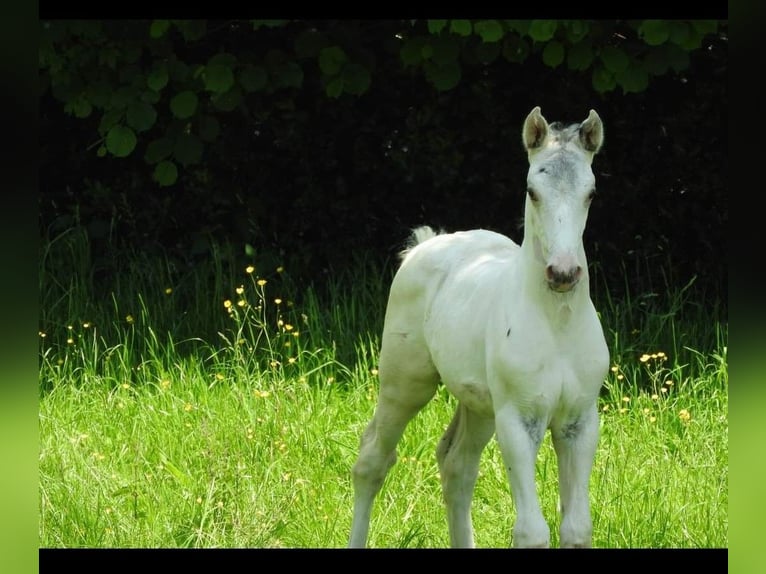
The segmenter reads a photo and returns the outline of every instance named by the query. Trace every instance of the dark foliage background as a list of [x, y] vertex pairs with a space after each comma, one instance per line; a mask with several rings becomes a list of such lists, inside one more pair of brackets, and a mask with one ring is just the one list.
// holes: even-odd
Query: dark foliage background
[[[327, 97], [321, 72], [305, 64], [301, 87], [249, 94], [234, 111], [216, 114], [221, 129], [214, 143], [206, 146], [200, 162], [181, 170], [175, 185], [159, 187], [140, 152], [124, 158], [97, 155], [99, 117], [94, 114], [83, 118], [72, 116], [46, 82], [40, 98], [41, 145], [39, 223], [41, 236], [47, 239], [76, 224], [87, 228], [95, 260], [105, 280], [119, 269], [118, 251], [124, 247], [171, 255], [183, 266], [209, 256], [212, 242], [233, 242], [245, 262], [245, 245], [254, 246], [257, 256], [288, 262], [295, 277], [318, 282], [327, 270], [343, 268], [361, 254], [391, 264], [412, 226], [425, 223], [451, 230], [482, 227], [500, 231], [520, 242], [526, 167], [520, 132], [525, 115], [538, 104], [547, 120], [582, 121], [593, 107], [605, 123], [606, 144], [594, 163], [598, 189], [586, 233], [586, 249], [605, 286], [621, 294], [627, 270], [632, 292], [659, 292], [668, 280], [685, 284], [695, 275], [699, 300], [727, 300], [727, 80], [728, 46], [725, 25], [689, 54], [688, 69], [652, 77], [644, 91], [596, 91], [589, 75], [563, 66], [551, 67], [532, 55], [519, 64], [498, 56], [487, 63], [472, 59], [464, 47], [461, 78], [453, 89], [439, 91], [417, 67], [402, 66], [393, 37], [401, 22], [325, 22], [299, 24], [318, 28], [353, 52], [374, 56], [369, 87], [364, 93]], [[179, 58], [202, 61], [221, 50], [234, 55], [277, 49], [290, 51], [295, 35], [289, 25], [258, 28], [235, 26], [192, 43], [176, 37], [169, 47]], [[105, 27], [101, 37], [121, 33]]]

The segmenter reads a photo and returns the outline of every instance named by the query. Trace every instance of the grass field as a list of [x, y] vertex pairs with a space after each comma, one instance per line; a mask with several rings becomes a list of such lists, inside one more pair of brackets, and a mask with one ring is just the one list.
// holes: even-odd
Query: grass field
[[[99, 269], [82, 234], [72, 231], [46, 243], [40, 258], [39, 543], [41, 547], [337, 547], [346, 545], [351, 519], [350, 469], [356, 457], [359, 438], [374, 409], [377, 384], [376, 357], [390, 274], [361, 259], [352, 270], [319, 278], [314, 286], [297, 284], [279, 263], [238, 262], [224, 249], [209, 262], [186, 267], [139, 253], [121, 255], [121, 272], [107, 291], [97, 291]], [[717, 308], [703, 307], [694, 301], [694, 284], [666, 279], [656, 293], [631, 293], [627, 279], [624, 292], [607, 295], [594, 269], [593, 286], [613, 361], [600, 401], [601, 438], [591, 482], [595, 547], [728, 547], [728, 327]], [[449, 542], [434, 450], [455, 408], [453, 399], [442, 390], [409, 426], [399, 448], [399, 463], [392, 469], [374, 508], [369, 543], [378, 547], [446, 547]], [[493, 440], [484, 453], [473, 505], [476, 544], [485, 547], [508, 547], [515, 514], [499, 450]], [[546, 437], [537, 462], [538, 490], [557, 545], [557, 471], [551, 440]]]

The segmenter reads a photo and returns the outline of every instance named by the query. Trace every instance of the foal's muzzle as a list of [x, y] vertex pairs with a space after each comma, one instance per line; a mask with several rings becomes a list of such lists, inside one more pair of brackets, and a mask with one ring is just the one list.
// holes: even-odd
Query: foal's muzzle
[[558, 269], [552, 265], [548, 265], [545, 270], [545, 275], [550, 289], [561, 293], [570, 291], [580, 280], [582, 273], [582, 269], [579, 265], [565, 270]]

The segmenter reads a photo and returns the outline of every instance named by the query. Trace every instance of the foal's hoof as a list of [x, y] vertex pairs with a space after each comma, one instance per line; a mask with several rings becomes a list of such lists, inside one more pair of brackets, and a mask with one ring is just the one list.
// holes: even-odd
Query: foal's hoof
[[512, 548], [536, 548], [545, 549], [550, 548], [550, 540], [535, 542], [531, 541], [522, 541], [512, 543]]

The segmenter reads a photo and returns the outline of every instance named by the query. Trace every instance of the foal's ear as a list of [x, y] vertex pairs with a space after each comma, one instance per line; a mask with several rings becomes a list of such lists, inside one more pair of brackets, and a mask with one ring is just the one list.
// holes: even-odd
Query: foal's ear
[[598, 114], [591, 108], [588, 118], [580, 125], [579, 132], [579, 139], [582, 146], [585, 150], [595, 155], [600, 149], [603, 143], [604, 135], [603, 124]]
[[548, 123], [541, 114], [541, 108], [537, 105], [529, 114], [524, 122], [522, 135], [524, 146], [528, 153], [536, 150], [542, 146], [548, 134]]

